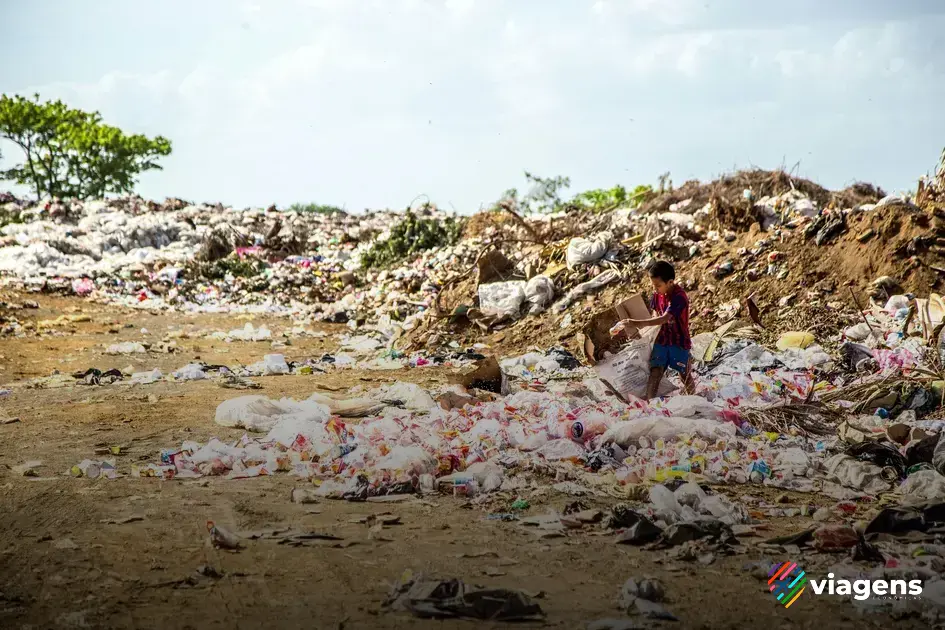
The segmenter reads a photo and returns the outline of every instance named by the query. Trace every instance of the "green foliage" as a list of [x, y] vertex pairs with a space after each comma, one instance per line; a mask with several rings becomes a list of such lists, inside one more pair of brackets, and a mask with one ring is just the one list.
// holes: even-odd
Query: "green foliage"
[[586, 191], [575, 196], [572, 203], [584, 208], [599, 212], [603, 212], [625, 207], [636, 208], [655, 196], [655, 193], [651, 185], [638, 185], [630, 193], [621, 184], [609, 189], [597, 189]]
[[0, 227], [7, 226], [5, 225], [23, 223], [24, 220], [20, 213], [15, 211], [8, 211], [0, 207]]
[[224, 280], [228, 274], [238, 278], [248, 278], [256, 276], [261, 273], [266, 267], [265, 262], [256, 258], [248, 257], [244, 259], [234, 254], [208, 264], [202, 269], [200, 275], [212, 280]]
[[[638, 185], [630, 192], [621, 184], [609, 189], [593, 189], [578, 194], [568, 201], [562, 200], [561, 193], [570, 186], [570, 178], [561, 176], [549, 178], [542, 178], [526, 171], [524, 176], [531, 185], [531, 190], [524, 198], [520, 198], [517, 190], [513, 188], [506, 191], [497, 206], [509, 205], [513, 208], [521, 208], [529, 212], [544, 213], [577, 210], [589, 210], [597, 212], [603, 212], [622, 207], [636, 208], [655, 196], [654, 188], [649, 185]], [[668, 174], [661, 179], [661, 184], [665, 185]]]
[[513, 188], [506, 190], [495, 206], [504, 207], [514, 210], [519, 210], [530, 213], [553, 213], [563, 209], [565, 205], [561, 198], [561, 192], [570, 186], [570, 178], [561, 176], [546, 178], [539, 177], [525, 170], [525, 178], [529, 185], [529, 192], [521, 198], [517, 189]]
[[403, 220], [392, 229], [389, 238], [377, 242], [361, 256], [361, 264], [364, 269], [385, 267], [405, 258], [431, 248], [455, 244], [459, 240], [464, 226], [463, 221], [449, 217], [442, 221], [435, 219], [422, 219], [408, 209]]
[[561, 209], [562, 205], [561, 192], [570, 186], [570, 178], [561, 176], [546, 178], [539, 177], [526, 171], [525, 178], [531, 184], [531, 188], [524, 201], [529, 211], [543, 213], [552, 213]]
[[109, 193], [131, 193], [137, 183], [139, 173], [162, 168], [156, 160], [171, 153], [171, 144], [166, 138], [159, 136], [152, 139], [140, 134], [127, 135], [118, 128], [104, 124], [100, 114], [70, 108], [61, 101], [40, 102], [38, 94], [31, 99], [16, 95], [12, 96], [2, 95], [0, 99], [0, 137], [9, 140], [23, 150], [25, 163], [0, 172], [0, 179], [12, 180], [21, 185], [29, 186], [37, 196], [86, 199], [103, 197]]
[[597, 189], [586, 191], [575, 196], [573, 201], [577, 204], [598, 211], [604, 211], [626, 205], [628, 197], [626, 188], [620, 185], [618, 185], [610, 189]]
[[311, 203], [295, 203], [288, 207], [288, 211], [300, 213], [310, 213], [326, 215], [333, 215], [346, 214], [344, 210], [336, 206]]

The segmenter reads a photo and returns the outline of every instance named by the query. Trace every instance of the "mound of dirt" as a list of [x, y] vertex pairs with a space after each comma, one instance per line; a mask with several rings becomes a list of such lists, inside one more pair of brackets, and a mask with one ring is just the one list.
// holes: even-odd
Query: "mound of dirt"
[[719, 198], [731, 205], [740, 203], [743, 198], [743, 191], [750, 190], [755, 198], [778, 195], [795, 189], [807, 196], [820, 207], [825, 207], [831, 200], [831, 192], [810, 180], [794, 177], [782, 170], [774, 171], [755, 169], [737, 172], [706, 183], [695, 180], [687, 181], [682, 187], [663, 193], [643, 204], [640, 209], [640, 213], [668, 212], [671, 205], [691, 199], [691, 205], [698, 207], [703, 206], [714, 198]]
[[[834, 194], [807, 180], [789, 177], [786, 173], [755, 170], [737, 173], [708, 184], [689, 183], [648, 203], [638, 214], [663, 212], [673, 203], [693, 199], [688, 205], [697, 208], [712, 200], [715, 211], [730, 211], [725, 227], [736, 232], [727, 239], [704, 239], [705, 232], [676, 227], [668, 232], [673, 236], [642, 243], [643, 235], [624, 240], [615, 264], [605, 263], [555, 277], [557, 297], [572, 286], [608, 268], [619, 267], [622, 279], [562, 310], [526, 316], [499, 329], [483, 332], [460, 317], [429, 317], [405, 337], [406, 346], [414, 349], [455, 341], [466, 347], [479, 343], [502, 347], [504, 353], [563, 345], [580, 356], [579, 332], [594, 314], [611, 307], [637, 292], [648, 294], [652, 290], [643, 265], [652, 257], [674, 260], [678, 280], [688, 291], [692, 302], [692, 333], [713, 330], [736, 313], [739, 301], [752, 295], [772, 340], [782, 330], [807, 330], [825, 344], [842, 328], [858, 320], [856, 301], [865, 306], [870, 298], [870, 285], [879, 276], [891, 276], [907, 291], [921, 297], [945, 289], [945, 218], [910, 204], [885, 205], [872, 210], [831, 211], [826, 217], [844, 217], [837, 230], [819, 246], [810, 227], [824, 217], [798, 217], [764, 232], [741, 191], [750, 188], [756, 196], [776, 195], [794, 189], [804, 194], [820, 208], [853, 208], [882, 199], [883, 190], [868, 184], [856, 184]], [[460, 306], [477, 307], [475, 273], [444, 290], [439, 301], [444, 315]], [[571, 224], [606, 228], [616, 225], [616, 214], [575, 217]], [[521, 262], [525, 258], [519, 245], [502, 251]], [[549, 260], [542, 255], [532, 267], [539, 270], [547, 267]], [[575, 236], [594, 232], [585, 228]], [[686, 242], [697, 248], [694, 256]]]

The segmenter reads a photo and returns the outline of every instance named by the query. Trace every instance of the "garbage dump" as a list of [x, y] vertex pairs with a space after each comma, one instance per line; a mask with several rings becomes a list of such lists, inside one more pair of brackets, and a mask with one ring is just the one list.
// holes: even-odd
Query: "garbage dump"
[[[3, 226], [0, 259], [4, 290], [23, 297], [5, 307], [4, 336], [15, 339], [66, 337], [85, 321], [31, 319], [31, 296], [160, 317], [260, 315], [266, 323], [225, 324], [162, 337], [136, 327], [121, 337], [95, 341], [96, 366], [15, 384], [16, 393], [70, 386], [93, 405], [111, 395], [136, 405], [157, 405], [177, 391], [202, 398], [186, 421], [200, 429], [156, 432], [161, 447], [126, 458], [123, 445], [89, 447], [58, 474], [70, 483], [130, 484], [141, 491], [178, 483], [252, 493], [257, 478], [292, 479], [292, 506], [355, 504], [461, 505], [470, 517], [527, 532], [546, 545], [556, 538], [603, 541], [697, 568], [758, 552], [743, 569], [766, 583], [787, 558], [842, 580], [921, 578], [925, 599], [850, 601], [863, 611], [945, 620], [945, 549], [937, 538], [945, 521], [945, 372], [945, 278], [945, 181], [923, 182], [914, 198], [895, 197], [862, 183], [836, 193], [785, 173], [755, 170], [655, 194], [638, 206], [534, 216], [500, 206], [464, 220], [426, 204], [410, 212], [310, 213], [123, 199], [82, 203], [6, 201], [25, 221]], [[407, 575], [394, 586], [383, 609], [421, 616], [513, 620], [550, 617], [538, 595], [503, 587], [482, 587], [468, 579]], [[654, 260], [670, 261], [687, 299], [692, 344], [686, 369], [653, 372], [663, 324], [647, 327], [655, 302], [648, 270]], [[673, 620], [671, 588], [649, 576], [621, 580], [619, 609], [632, 617]], [[314, 540], [344, 542], [334, 533], [238, 532], [206, 518], [212, 548], [237, 553], [267, 539], [302, 547]], [[379, 544], [399, 516], [371, 513], [369, 541]], [[333, 348], [313, 355], [301, 344], [316, 341]], [[33, 460], [16, 474], [33, 477], [43, 467]], [[249, 519], [266, 511], [237, 505]], [[772, 535], [779, 522], [791, 522], [793, 530]]]

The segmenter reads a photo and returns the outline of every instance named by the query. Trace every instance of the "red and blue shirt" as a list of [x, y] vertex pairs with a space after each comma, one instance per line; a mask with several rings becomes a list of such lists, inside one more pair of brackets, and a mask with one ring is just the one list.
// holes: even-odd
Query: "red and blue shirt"
[[689, 326], [689, 300], [685, 291], [675, 283], [667, 294], [654, 293], [650, 303], [651, 310], [658, 315], [670, 314], [670, 319], [661, 325], [655, 343], [667, 346], [677, 346], [689, 351], [692, 347]]

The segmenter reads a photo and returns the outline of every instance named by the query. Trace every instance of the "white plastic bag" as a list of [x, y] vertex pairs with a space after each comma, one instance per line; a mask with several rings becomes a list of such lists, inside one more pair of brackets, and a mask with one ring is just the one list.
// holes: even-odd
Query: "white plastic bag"
[[[643, 330], [641, 338], [633, 341], [622, 348], [617, 354], [598, 363], [595, 367], [599, 378], [610, 385], [623, 397], [632, 396], [642, 399], [646, 397], [646, 392], [650, 371], [649, 361], [653, 343], [659, 331], [655, 326]], [[664, 376], [657, 390], [657, 396], [665, 396], [676, 388]]]
[[379, 470], [403, 472], [408, 476], [418, 476], [424, 474], [434, 474], [439, 466], [436, 458], [419, 446], [395, 446], [387, 455], [377, 460], [374, 468]]
[[172, 377], [176, 380], [183, 381], [208, 379], [210, 377], [203, 370], [203, 365], [194, 363], [196, 364], [188, 364], [172, 373]]
[[218, 406], [215, 415], [215, 422], [221, 426], [245, 428], [250, 431], [261, 432], [271, 431], [280, 421], [288, 419], [299, 421], [304, 424], [324, 424], [330, 418], [330, 411], [328, 407], [312, 401], [297, 401], [287, 398], [276, 401], [257, 395], [239, 397], [225, 401]]
[[268, 354], [264, 356], [263, 361], [248, 366], [247, 369], [252, 372], [263, 375], [269, 375], [288, 374], [290, 369], [285, 359], [284, 355], [278, 354]]
[[776, 471], [783, 474], [786, 478], [801, 477], [805, 477], [810, 466], [810, 458], [808, 454], [800, 448], [793, 447], [778, 451], [774, 467]]
[[600, 259], [607, 253], [612, 235], [606, 232], [596, 236], [593, 240], [578, 237], [574, 238], [569, 242], [566, 255], [567, 268], [572, 269], [579, 264], [585, 264], [594, 262]]
[[882, 470], [879, 466], [866, 462], [861, 462], [846, 454], [840, 453], [832, 457], [825, 462], [827, 480], [835, 482], [847, 488], [861, 491], [871, 495], [877, 495], [891, 489], [891, 484], [882, 479]]
[[554, 296], [554, 285], [551, 279], [542, 275], [538, 275], [529, 280], [525, 288], [525, 296], [528, 303], [528, 314], [537, 314], [542, 312], [552, 303]]
[[554, 461], [574, 459], [578, 459], [587, 454], [583, 446], [569, 439], [564, 438], [549, 441], [544, 444], [535, 451], [549, 461]]
[[130, 382], [131, 385], [140, 384], [150, 384], [156, 382], [162, 378], [163, 376], [159, 369], [156, 368], [150, 371], [133, 373]]
[[693, 482], [687, 482], [680, 486], [674, 493], [675, 499], [681, 505], [685, 505], [690, 507], [697, 511], [701, 510], [702, 502], [708, 497], [699, 485]]
[[526, 298], [525, 291], [526, 285], [525, 281], [511, 281], [507, 282], [499, 282], [479, 285], [478, 290], [480, 309], [484, 315], [515, 318], [519, 316], [522, 305]]
[[415, 383], [398, 381], [394, 384], [373, 390], [368, 395], [373, 399], [379, 401], [400, 401], [408, 410], [426, 412], [437, 406], [435, 402], [428, 392]]
[[910, 303], [909, 298], [904, 295], [893, 295], [888, 300], [883, 309], [890, 315], [894, 315], [899, 309], [908, 308]]
[[933, 470], [920, 470], [911, 474], [899, 488], [898, 492], [911, 503], [921, 503], [929, 501], [940, 501], [945, 499], [945, 477]]
[[671, 412], [673, 416], [678, 416], [694, 418], [704, 418], [714, 420], [719, 419], [719, 410], [703, 397], [690, 395], [678, 395], [667, 399], [662, 407]]

